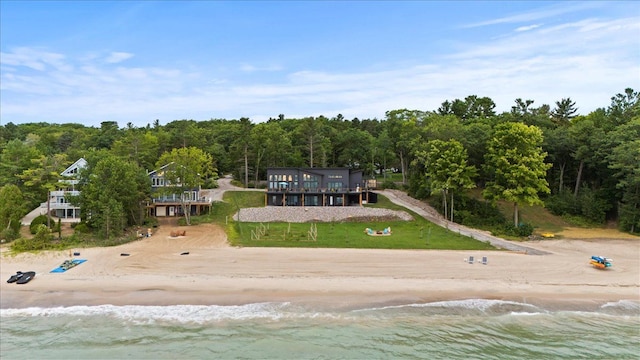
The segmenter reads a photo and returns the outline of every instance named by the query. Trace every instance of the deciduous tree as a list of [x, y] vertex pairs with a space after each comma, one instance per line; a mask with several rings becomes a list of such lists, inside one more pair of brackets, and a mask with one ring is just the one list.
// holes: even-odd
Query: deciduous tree
[[459, 141], [453, 139], [448, 141], [438, 140], [430, 141], [428, 145], [428, 151], [420, 156], [423, 160], [425, 164], [426, 174], [430, 181], [431, 191], [432, 194], [442, 194], [443, 198], [443, 205], [445, 217], [447, 217], [447, 197], [450, 196], [450, 207], [449, 216], [452, 222], [454, 218], [454, 194], [461, 190], [475, 187], [475, 183], [471, 180], [475, 177], [476, 171], [475, 167], [468, 165], [467, 158], [467, 152]]
[[25, 215], [26, 211], [24, 206], [25, 202], [21, 191], [15, 184], [8, 184], [0, 187], [0, 235], [3, 239], [12, 240], [18, 236], [21, 224], [21, 218]]
[[489, 140], [487, 153], [485, 157], [487, 172], [491, 177], [483, 193], [484, 197], [492, 201], [503, 200], [514, 202], [514, 223], [517, 227], [519, 223], [518, 205], [526, 204], [531, 205], [543, 203], [538, 194], [551, 193], [546, 178], [546, 174], [551, 165], [544, 162], [546, 154], [541, 147], [543, 140], [542, 132], [539, 128], [518, 123], [507, 122], [495, 126], [493, 137]]
[[140, 225], [142, 221], [141, 215], [145, 200], [149, 198], [150, 190], [150, 181], [144, 169], [140, 168], [134, 162], [125, 160], [113, 155], [106, 155], [94, 165], [89, 160], [89, 166], [81, 174], [81, 192], [78, 198], [73, 198], [72, 202], [80, 205], [83, 216], [88, 224], [99, 231], [101, 235], [109, 237], [115, 235], [114, 230], [121, 230], [126, 225]]

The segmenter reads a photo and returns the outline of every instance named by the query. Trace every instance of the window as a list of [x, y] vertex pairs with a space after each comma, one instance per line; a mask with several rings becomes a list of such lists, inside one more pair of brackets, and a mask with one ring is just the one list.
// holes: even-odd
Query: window
[[318, 176], [309, 174], [303, 174], [303, 187], [306, 189], [317, 189], [319, 186], [319, 181]]
[[328, 189], [330, 190], [334, 190], [341, 191], [343, 186], [342, 182], [328, 182]]

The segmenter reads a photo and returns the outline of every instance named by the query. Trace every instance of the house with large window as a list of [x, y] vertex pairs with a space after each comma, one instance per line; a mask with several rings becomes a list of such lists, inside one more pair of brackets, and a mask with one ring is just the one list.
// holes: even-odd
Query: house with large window
[[376, 194], [369, 191], [368, 183], [363, 180], [363, 171], [346, 168], [267, 168], [267, 186], [265, 202], [266, 206], [346, 206], [361, 205], [367, 202], [377, 202]]
[[159, 169], [149, 172], [148, 175], [150, 177], [152, 190], [152, 197], [151, 201], [147, 203], [147, 212], [149, 216], [162, 217], [184, 216], [186, 210], [191, 215], [198, 215], [211, 209], [212, 203], [212, 199], [203, 195], [200, 187], [186, 190], [182, 188], [181, 184], [171, 184], [169, 180], [165, 178], [165, 172], [169, 167], [175, 165], [172, 163], [163, 166]]
[[43, 211], [41, 213], [48, 213], [52, 216], [68, 221], [80, 221], [81, 212], [79, 207], [70, 203], [69, 196], [77, 196], [81, 193], [77, 189], [79, 172], [87, 166], [87, 162], [84, 158], [80, 158], [61, 173], [62, 179], [58, 180], [57, 190], [49, 192], [49, 198], [47, 202], [41, 203], [40, 207]]

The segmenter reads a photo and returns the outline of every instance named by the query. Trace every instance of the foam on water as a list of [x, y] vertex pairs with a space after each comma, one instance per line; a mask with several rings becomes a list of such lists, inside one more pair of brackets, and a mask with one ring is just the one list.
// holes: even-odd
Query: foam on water
[[113, 305], [79, 306], [45, 308], [35, 307], [19, 309], [0, 309], [0, 317], [49, 317], [70, 316], [81, 317], [104, 316], [132, 322], [137, 324], [174, 323], [191, 323], [200, 324], [225, 321], [259, 320], [261, 319], [274, 321], [297, 318], [336, 318], [337, 314], [314, 311], [306, 311], [285, 301], [284, 303], [255, 303], [243, 305], [220, 306], [216, 305], [183, 305], [161, 306], [141, 306], [137, 305], [117, 306]]
[[613, 302], [609, 302], [601, 306], [602, 309], [619, 309], [635, 311], [640, 311], [640, 303], [639, 301], [629, 300], [618, 300], [620, 301]]
[[358, 310], [354, 312], [365, 311], [369, 312], [374, 311], [380, 311], [411, 308], [431, 310], [432, 313], [439, 313], [444, 315], [449, 314], [454, 314], [466, 313], [471, 315], [479, 313], [488, 314], [498, 314], [518, 312], [523, 313], [541, 313], [546, 311], [534, 305], [525, 303], [510, 301], [487, 299], [467, 299], [463, 300], [456, 300], [425, 303], [408, 304], [369, 308]]

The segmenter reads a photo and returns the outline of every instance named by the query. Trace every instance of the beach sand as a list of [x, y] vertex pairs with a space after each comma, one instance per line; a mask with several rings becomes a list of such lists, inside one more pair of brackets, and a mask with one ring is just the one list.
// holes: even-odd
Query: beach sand
[[[562, 240], [544, 240], [525, 244], [533, 248], [548, 251], [550, 255], [534, 255], [505, 251], [368, 250], [354, 249], [235, 248], [228, 245], [223, 229], [216, 225], [199, 225], [188, 227], [162, 226], [153, 236], [116, 247], [75, 249], [86, 262], [63, 273], [49, 273], [69, 257], [69, 251], [51, 252], [10, 256], [5, 247], [0, 262], [0, 308], [12, 308], [110, 304], [115, 305], [235, 305], [263, 302], [290, 302], [348, 308], [366, 304], [388, 305], [478, 298], [509, 300], [534, 304], [555, 304], [563, 308], [575, 306], [598, 306], [609, 301], [626, 300], [640, 301], [640, 239]], [[9, 284], [5, 281], [18, 270], [37, 272], [35, 279], [25, 285]], [[613, 258], [613, 268], [598, 270], [589, 265], [591, 254]], [[487, 256], [488, 264], [464, 262], [470, 255], [477, 259]], [[186, 236], [170, 237], [170, 231], [185, 230]]]

